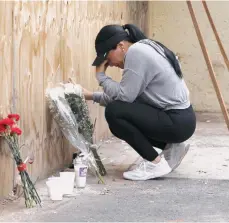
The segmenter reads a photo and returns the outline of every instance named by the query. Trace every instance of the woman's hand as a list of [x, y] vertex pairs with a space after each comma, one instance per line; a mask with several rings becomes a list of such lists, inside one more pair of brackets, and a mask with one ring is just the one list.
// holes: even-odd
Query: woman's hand
[[96, 73], [103, 72], [105, 72], [109, 64], [108, 65], [108, 60], [105, 60], [102, 64], [96, 67]]
[[90, 91], [82, 87], [83, 92], [82, 90], [82, 92], [86, 100], [93, 100], [93, 92]]

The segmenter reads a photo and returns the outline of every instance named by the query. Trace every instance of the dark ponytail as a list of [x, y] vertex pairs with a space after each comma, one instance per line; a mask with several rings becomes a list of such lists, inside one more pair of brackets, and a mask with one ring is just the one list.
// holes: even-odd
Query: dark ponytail
[[129, 35], [128, 37], [130, 42], [135, 43], [143, 39], [147, 39], [147, 38], [141, 30], [136, 26], [132, 24], [127, 24], [122, 26], [125, 31], [126, 29]]
[[[127, 24], [122, 26], [124, 30], [127, 30], [128, 34], [129, 34], [126, 40], [132, 43], [135, 43], [139, 41], [147, 38], [141, 30], [136, 26], [132, 24]], [[175, 54], [169, 49], [161, 43], [153, 40], [155, 42], [163, 48], [164, 52], [165, 55], [179, 77], [182, 78], [182, 73], [179, 62], [177, 59]]]
[[155, 42], [159, 45], [164, 49], [165, 56], [167, 57], [170, 63], [173, 67], [175, 71], [178, 76], [178, 77], [182, 78], [183, 76], [180, 66], [179, 62], [176, 57], [176, 56], [171, 50], [166, 47], [161, 43], [157, 41], [153, 41]]

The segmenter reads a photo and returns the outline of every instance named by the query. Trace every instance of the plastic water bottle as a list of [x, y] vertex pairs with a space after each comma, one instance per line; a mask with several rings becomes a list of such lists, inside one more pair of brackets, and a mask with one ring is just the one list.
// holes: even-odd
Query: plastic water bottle
[[82, 159], [83, 157], [84, 156], [80, 154], [75, 160], [74, 165], [75, 175], [76, 175], [75, 179], [75, 183], [76, 187], [80, 188], [84, 188], [86, 186], [86, 182], [88, 166], [84, 164]]

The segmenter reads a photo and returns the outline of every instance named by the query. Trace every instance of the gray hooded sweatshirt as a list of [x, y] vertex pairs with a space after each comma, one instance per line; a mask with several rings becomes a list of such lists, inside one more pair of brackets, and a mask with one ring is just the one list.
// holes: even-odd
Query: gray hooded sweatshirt
[[[153, 41], [151, 42], [151, 46], [143, 43], [140, 41], [133, 44], [129, 47], [124, 59], [124, 68], [122, 78], [120, 82], [114, 81], [103, 72], [97, 73], [96, 76], [99, 84], [103, 89], [104, 92], [93, 92], [93, 101], [98, 103], [102, 106], [105, 106], [114, 100], [117, 100], [131, 103], [135, 101], [145, 103], [163, 110], [178, 109], [185, 109], [190, 106], [189, 93], [188, 89], [183, 79], [179, 78], [165, 56], [163, 56], [163, 49]], [[158, 51], [162, 52], [162, 56]]]

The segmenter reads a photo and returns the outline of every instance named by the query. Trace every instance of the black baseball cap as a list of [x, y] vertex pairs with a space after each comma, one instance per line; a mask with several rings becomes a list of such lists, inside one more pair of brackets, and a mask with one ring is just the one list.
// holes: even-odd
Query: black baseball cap
[[107, 25], [102, 28], [97, 35], [95, 42], [95, 47], [97, 55], [97, 56], [92, 64], [92, 66], [98, 66], [105, 61], [109, 51], [115, 48], [119, 42], [127, 38], [128, 37], [128, 33], [126, 32], [122, 26], [118, 25]]

